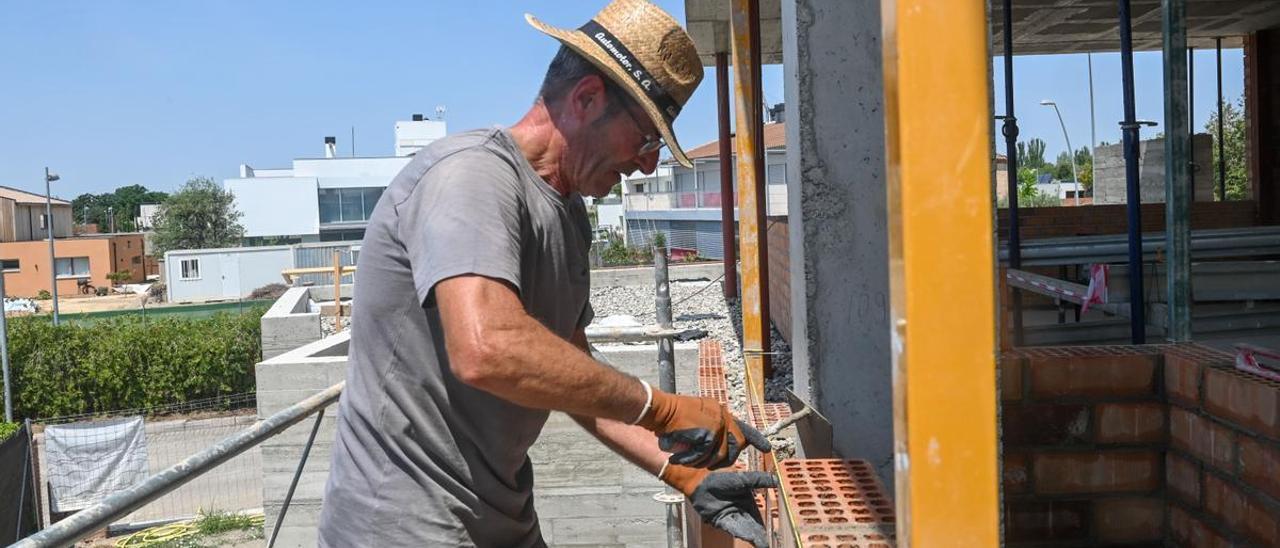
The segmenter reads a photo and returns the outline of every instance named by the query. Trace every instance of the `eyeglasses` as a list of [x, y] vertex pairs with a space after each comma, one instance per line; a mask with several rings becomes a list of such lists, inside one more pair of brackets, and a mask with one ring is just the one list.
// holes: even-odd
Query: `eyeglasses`
[[[643, 135], [644, 142], [638, 150], [636, 156], [642, 156], [647, 155], [657, 151], [664, 147], [666, 143], [660, 135], [648, 134]], [[633, 113], [630, 105], [631, 101], [626, 100], [618, 91], [610, 86], [609, 91], [611, 99], [618, 102], [618, 104], [627, 114], [632, 120], [637, 130], [643, 131], [642, 125], [637, 117]]]

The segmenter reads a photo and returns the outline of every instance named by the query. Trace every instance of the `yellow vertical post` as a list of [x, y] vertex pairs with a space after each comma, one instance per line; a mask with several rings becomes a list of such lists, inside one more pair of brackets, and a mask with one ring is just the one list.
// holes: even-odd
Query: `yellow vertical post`
[[882, 0], [890, 260], [891, 311], [893, 342], [896, 489], [899, 546], [996, 546], [999, 541], [995, 374], [994, 267], [990, 189], [991, 121], [986, 3], [980, 1]]
[[737, 132], [735, 136], [740, 253], [742, 276], [741, 306], [743, 317], [743, 349], [748, 387], [757, 387], [756, 401], [763, 401], [764, 375], [768, 368], [768, 341], [767, 312], [764, 308], [764, 283], [766, 265], [763, 260], [764, 199], [757, 159], [762, 130], [762, 108], [759, 89], [759, 65], [758, 0], [731, 0], [732, 58]]

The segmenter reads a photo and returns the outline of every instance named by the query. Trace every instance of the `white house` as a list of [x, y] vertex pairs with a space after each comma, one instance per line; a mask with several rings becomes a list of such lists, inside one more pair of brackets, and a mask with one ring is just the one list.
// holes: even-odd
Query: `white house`
[[338, 157], [335, 137], [325, 137], [324, 157], [294, 159], [290, 168], [256, 168], [241, 164], [239, 177], [224, 180], [224, 187], [235, 195], [237, 208], [243, 215], [241, 220], [248, 245], [270, 242], [291, 243], [362, 240], [370, 214], [385, 188], [407, 163], [415, 151], [446, 135], [445, 121], [426, 120], [422, 115], [414, 115], [412, 121], [400, 121], [395, 124], [395, 155], [375, 157]]
[[[694, 165], [691, 170], [672, 161], [659, 166], [653, 175], [628, 177], [624, 180], [623, 198], [625, 210], [625, 229], [629, 246], [646, 245], [657, 232], [665, 233], [670, 249], [694, 252], [700, 257], [716, 259], [723, 258], [723, 246], [719, 148], [719, 141], [713, 141], [685, 151]], [[783, 122], [764, 124], [764, 135], [767, 190], [767, 216], [786, 216], [788, 211], [786, 186], [785, 127]], [[732, 171], [736, 182], [736, 164]]]

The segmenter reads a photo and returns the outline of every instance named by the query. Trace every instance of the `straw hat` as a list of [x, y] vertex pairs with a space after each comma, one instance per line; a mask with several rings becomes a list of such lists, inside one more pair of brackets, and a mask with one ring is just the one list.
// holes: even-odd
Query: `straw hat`
[[672, 123], [703, 78], [703, 69], [693, 41], [676, 20], [660, 8], [645, 0], [614, 0], [580, 28], [572, 30], [553, 27], [526, 13], [526, 19], [535, 28], [555, 38], [598, 67], [640, 104], [658, 129], [676, 160], [688, 168], [693, 165], [675, 139]]

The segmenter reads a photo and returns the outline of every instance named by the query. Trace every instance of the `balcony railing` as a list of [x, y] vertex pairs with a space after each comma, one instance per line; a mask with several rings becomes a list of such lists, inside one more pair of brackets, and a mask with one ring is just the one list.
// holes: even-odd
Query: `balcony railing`
[[721, 204], [721, 193], [717, 191], [694, 191], [690, 192], [667, 192], [636, 194], [626, 195], [628, 210], [661, 210], [707, 208], [719, 208]]

